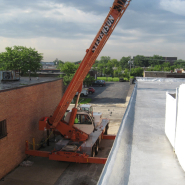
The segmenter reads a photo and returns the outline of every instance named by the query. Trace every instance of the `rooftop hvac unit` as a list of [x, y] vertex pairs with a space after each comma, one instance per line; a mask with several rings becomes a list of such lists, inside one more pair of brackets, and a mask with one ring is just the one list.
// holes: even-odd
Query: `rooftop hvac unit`
[[19, 80], [19, 78], [16, 74], [16, 71], [1, 71], [0, 76], [2, 77], [0, 79], [3, 81], [15, 81]]
[[14, 79], [12, 77], [12, 73], [8, 71], [9, 72], [3, 72], [3, 79], [1, 80], [9, 80]]

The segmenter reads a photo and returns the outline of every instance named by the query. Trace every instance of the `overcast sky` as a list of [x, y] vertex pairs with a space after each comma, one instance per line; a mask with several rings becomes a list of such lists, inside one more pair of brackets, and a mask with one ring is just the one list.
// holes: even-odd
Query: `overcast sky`
[[[75, 62], [83, 59], [86, 49], [89, 48], [94, 38], [101, 26], [114, 0], [32, 0], [0, 0], [0, 52], [5, 51], [5, 47], [17, 45], [35, 48], [39, 53], [43, 53], [44, 59], [43, 61], [48, 62], [53, 61], [57, 58], [63, 61], [68, 61]], [[185, 60], [185, 0], [132, 0], [125, 13], [115, 29], [99, 56], [110, 56], [119, 60], [124, 56], [133, 56], [138, 55], [152, 56], [155, 54], [163, 56], [174, 57]]]

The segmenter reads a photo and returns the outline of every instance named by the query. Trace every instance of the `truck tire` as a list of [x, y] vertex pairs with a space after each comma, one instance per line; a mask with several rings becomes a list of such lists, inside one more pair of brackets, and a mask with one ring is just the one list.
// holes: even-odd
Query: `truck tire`
[[107, 134], [109, 126], [108, 123], [105, 128], [104, 136], [105, 135], [109, 134], [108, 133]]
[[85, 95], [83, 93], [79, 96], [83, 97]]
[[95, 157], [96, 153], [95, 152], [95, 145], [93, 145], [91, 153], [91, 157]]
[[97, 155], [99, 150], [99, 138], [96, 142], [95, 149], [95, 155]]

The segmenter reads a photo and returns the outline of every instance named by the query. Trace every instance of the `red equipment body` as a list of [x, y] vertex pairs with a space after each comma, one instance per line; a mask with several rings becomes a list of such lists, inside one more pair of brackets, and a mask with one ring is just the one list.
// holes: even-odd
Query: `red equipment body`
[[[48, 157], [52, 160], [65, 161], [85, 163], [100, 163], [104, 164], [107, 160], [104, 158], [99, 158], [89, 157], [89, 149], [95, 151], [94, 147], [98, 148], [99, 143], [101, 139], [113, 139], [116, 137], [112, 135], [106, 135], [106, 129], [108, 129], [108, 125], [109, 121], [106, 119], [104, 119], [99, 127], [100, 128], [96, 127], [90, 135], [81, 130], [74, 126], [74, 122], [77, 114], [77, 105], [80, 95], [82, 88], [83, 81], [97, 58], [114, 29], [129, 5], [131, 0], [115, 0], [103, 24], [92, 43], [89, 49], [86, 50], [86, 54], [68, 87], [59, 104], [54, 112], [53, 116], [49, 117], [44, 117], [39, 120], [39, 130], [51, 130], [59, 132], [64, 137], [64, 141], [67, 140], [78, 143], [82, 144], [78, 146], [78, 150], [80, 150], [87, 146], [87, 143], [90, 143], [87, 152], [67, 152], [59, 149], [52, 152], [39, 151], [35, 150], [29, 150], [28, 146], [28, 142], [26, 142], [26, 149], [25, 153], [29, 155]], [[77, 91], [78, 93], [77, 100], [75, 106], [70, 114], [69, 122], [64, 121], [63, 118], [69, 105], [74, 97]], [[93, 137], [94, 139], [93, 143], [91, 147]], [[90, 140], [91, 137], [91, 143]]]
[[86, 140], [88, 137], [88, 135], [84, 133], [73, 128], [73, 126], [77, 110], [76, 108], [72, 110], [71, 118], [69, 124], [66, 124], [62, 119], [67, 109], [70, 104], [76, 93], [77, 92], [81, 93], [81, 89], [83, 82], [83, 81], [100, 53], [111, 34], [127, 8], [129, 5], [131, 0], [115, 0], [103, 24], [92, 43], [89, 49], [86, 50], [86, 54], [84, 58], [76, 72], [65, 93], [62, 98], [59, 104], [54, 112], [53, 116], [48, 118], [47, 121], [43, 121], [47, 119], [41, 120], [40, 119], [39, 125], [41, 125], [40, 128], [55, 129], [57, 129], [64, 137], [69, 138], [73, 138], [73, 140], [82, 141]]

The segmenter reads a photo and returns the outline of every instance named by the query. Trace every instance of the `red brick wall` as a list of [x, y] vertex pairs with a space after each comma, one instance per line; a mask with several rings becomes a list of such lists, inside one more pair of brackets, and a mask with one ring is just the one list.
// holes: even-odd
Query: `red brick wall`
[[50, 116], [53, 112], [58, 104], [62, 96], [62, 79], [54, 81], [20, 88], [4, 91], [0, 91], [0, 121], [6, 119], [7, 127], [7, 131], [8, 135], [0, 140], [0, 179], [8, 173], [23, 161], [25, 157], [24, 150], [25, 152], [25, 140], [29, 140], [31, 143], [33, 136], [38, 144], [42, 138], [46, 137], [46, 131], [39, 131], [38, 126], [39, 128], [38, 122], [41, 117], [46, 116]]

